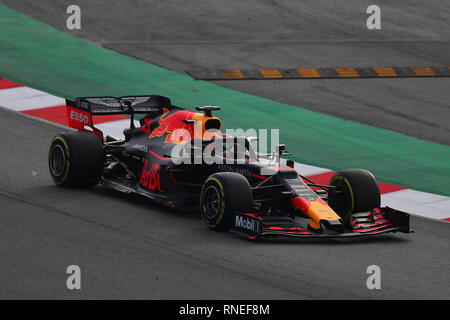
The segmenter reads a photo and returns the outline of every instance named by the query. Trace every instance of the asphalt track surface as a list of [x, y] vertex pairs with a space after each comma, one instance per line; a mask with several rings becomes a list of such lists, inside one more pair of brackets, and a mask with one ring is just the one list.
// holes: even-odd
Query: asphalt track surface
[[[54, 185], [48, 172], [47, 155], [49, 142], [62, 128], [0, 109], [0, 150], [2, 178], [0, 182], [0, 249], [2, 260], [0, 267], [0, 298], [122, 298], [155, 299], [293, 299], [425, 298], [448, 298], [450, 293], [448, 282], [448, 253], [450, 249], [449, 224], [432, 220], [412, 217], [413, 234], [395, 234], [359, 240], [295, 241], [278, 239], [264, 242], [251, 242], [223, 232], [215, 232], [208, 229], [198, 215], [165, 209], [144, 198], [126, 195], [100, 187], [90, 190], [61, 188]], [[82, 289], [71, 291], [66, 288], [66, 267], [73, 264], [81, 267]], [[367, 266], [375, 264], [381, 267], [381, 290], [367, 290]]]
[[[450, 28], [448, 28], [449, 2], [438, 0], [424, 1], [420, 0], [378, 1], [381, 11], [381, 30], [368, 30], [366, 26], [366, 9], [373, 2], [356, 0], [344, 1], [316, 0], [296, 1], [223, 0], [175, 1], [98, 1], [78, 0], [82, 15], [81, 30], [68, 31], [66, 27], [66, 9], [73, 1], [39, 0], [1, 0], [8, 6], [61, 30], [103, 46], [179, 72], [199, 68], [233, 68], [248, 69], [261, 68], [419, 66], [448, 66], [450, 47]], [[450, 145], [450, 108], [448, 104], [449, 78], [405, 78], [401, 79], [370, 79], [215, 81], [219, 85], [350, 120], [398, 132], [423, 139]]]
[[[450, 291], [448, 284], [448, 252], [450, 248], [449, 224], [432, 220], [412, 217], [413, 234], [395, 234], [359, 240], [295, 241], [278, 239], [264, 242], [250, 242], [228, 233], [209, 231], [198, 215], [165, 209], [144, 198], [124, 195], [98, 186], [90, 190], [61, 188], [54, 185], [48, 173], [47, 154], [49, 141], [62, 128], [1, 109], [0, 114], [1, 151], [0, 210], [0, 249], [2, 260], [0, 267], [0, 298], [127, 298], [150, 299], [293, 299], [426, 298], [448, 298]], [[66, 268], [70, 265], [77, 265], [81, 267], [82, 289], [71, 291], [66, 288]], [[366, 268], [374, 264], [381, 267], [381, 290], [368, 290]]]
[[[9, 111], [0, 110], [0, 158], [1, 162], [0, 198], [0, 247], [2, 259], [0, 266], [0, 298], [79, 298], [282, 299], [437, 298], [448, 298], [450, 291], [448, 274], [449, 224], [415, 217], [410, 218], [415, 234], [397, 234], [359, 240], [296, 241], [276, 240], [259, 243], [245, 241], [227, 233], [214, 232], [207, 229], [197, 214], [186, 214], [162, 208], [141, 197], [127, 196], [99, 187], [89, 190], [65, 189], [54, 186], [47, 169], [47, 150], [50, 138], [62, 129]], [[105, 7], [99, 2], [78, 1], [83, 10], [83, 29], [79, 35], [114, 49], [181, 72], [199, 62], [202, 66], [223, 67], [272, 66], [276, 67], [308, 65], [314, 67], [335, 64], [357, 66], [413, 64], [448, 63], [448, 30], [445, 20], [449, 5], [434, 1], [427, 2], [407, 1], [411, 12], [404, 17], [400, 3], [395, 11], [400, 15], [397, 37], [409, 40], [402, 43], [392, 38], [373, 40], [373, 50], [362, 45], [358, 39], [344, 46], [340, 37], [352, 38], [352, 10], [350, 5], [338, 1], [337, 8], [325, 7], [325, 2], [304, 3], [302, 21], [309, 21], [299, 36], [296, 21], [273, 10], [280, 7], [277, 1], [266, 4], [252, 2], [251, 10], [233, 1], [225, 8], [218, 2], [197, 2], [195, 7], [164, 2], [116, 4]], [[448, 137], [447, 79], [359, 79], [355, 80], [313, 80], [222, 82], [227, 86], [316, 110], [321, 106], [331, 107], [328, 100], [345, 105], [348, 111], [340, 110], [343, 118], [374, 119], [394, 130], [436, 141]], [[3, 1], [13, 8], [61, 29], [65, 26], [65, 14], [59, 15], [70, 3], [51, 1]], [[66, 287], [66, 267], [73, 264], [80, 265], [82, 272], [82, 290], [69, 292]], [[381, 267], [381, 290], [368, 290], [366, 268], [374, 264]], [[395, 101], [397, 115], [382, 109], [377, 95]], [[282, 49], [278, 58], [271, 56], [277, 50], [263, 46], [266, 40], [277, 40]], [[311, 35], [312, 49], [299, 50], [306, 44], [294, 42], [303, 35]], [[363, 112], [360, 108], [370, 90], [374, 105]], [[361, 45], [367, 53], [357, 58], [347, 51], [359, 52]], [[240, 31], [248, 21], [255, 23], [246, 34]], [[405, 27], [416, 20], [423, 22], [411, 30]], [[284, 34], [292, 34], [294, 44], [282, 38]], [[331, 17], [341, 12], [348, 18], [343, 20]], [[290, 55], [291, 50], [304, 52], [301, 57]], [[433, 49], [428, 50], [419, 41], [429, 43]], [[421, 108], [419, 98], [428, 103], [426, 108]], [[330, 37], [315, 38], [313, 32]], [[369, 34], [361, 27], [361, 38]], [[259, 52], [262, 60], [255, 60], [255, 52]], [[290, 15], [296, 11], [284, 9], [285, 14]], [[142, 10], [150, 6], [161, 10]], [[269, 24], [278, 27], [267, 30]], [[138, 39], [144, 33], [148, 39]]]

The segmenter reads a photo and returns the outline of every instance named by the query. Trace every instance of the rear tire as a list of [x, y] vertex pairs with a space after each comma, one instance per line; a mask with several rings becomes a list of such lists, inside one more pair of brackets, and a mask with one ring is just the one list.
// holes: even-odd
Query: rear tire
[[344, 221], [348, 223], [350, 218], [353, 213], [360, 212], [369, 211], [380, 206], [381, 198], [379, 188], [374, 176], [369, 171], [361, 169], [348, 169], [336, 173], [330, 181], [330, 186], [334, 186], [336, 188], [330, 188], [328, 194], [328, 204]]
[[209, 228], [219, 230], [229, 230], [232, 226], [232, 220], [235, 212], [252, 212], [252, 192], [249, 183], [245, 177], [237, 173], [229, 172], [221, 172], [210, 175], [202, 187], [200, 199], [200, 211], [203, 219]]
[[56, 185], [67, 187], [87, 187], [96, 185], [99, 181], [103, 170], [104, 158], [103, 147], [97, 136], [89, 132], [67, 132], [59, 134], [53, 138], [50, 145], [48, 158], [50, 173]]

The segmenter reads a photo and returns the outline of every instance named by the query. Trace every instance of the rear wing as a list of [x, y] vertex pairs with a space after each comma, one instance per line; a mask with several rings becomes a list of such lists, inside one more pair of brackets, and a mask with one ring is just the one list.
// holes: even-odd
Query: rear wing
[[114, 97], [79, 97], [74, 100], [70, 100], [66, 99], [66, 106], [89, 112], [93, 115], [129, 114], [136, 113], [145, 114], [160, 110], [164, 107], [170, 109], [171, 105], [170, 99], [159, 95], [149, 95], [145, 96], [136, 96]]
[[144, 96], [105, 97], [78, 97], [74, 100], [66, 99], [67, 113], [67, 117], [69, 126], [82, 131], [86, 131], [85, 127], [90, 127], [95, 134], [103, 141], [103, 136], [102, 132], [94, 127], [92, 115], [103, 115], [130, 114], [133, 120], [134, 114], [159, 114], [163, 112], [163, 108], [171, 109], [176, 107], [171, 105], [170, 99], [159, 95], [146, 95]]

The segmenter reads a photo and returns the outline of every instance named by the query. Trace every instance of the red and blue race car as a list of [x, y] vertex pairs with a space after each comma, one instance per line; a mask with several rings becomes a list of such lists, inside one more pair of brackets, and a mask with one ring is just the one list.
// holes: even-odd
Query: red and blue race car
[[[356, 169], [344, 170], [336, 173], [327, 185], [318, 184], [295, 171], [293, 161], [289, 160], [282, 167], [275, 159], [288, 154], [280, 144], [272, 154], [258, 154], [248, 138], [229, 136], [221, 133], [222, 122], [211, 113], [220, 108], [211, 106], [197, 107], [196, 112], [172, 105], [170, 99], [156, 95], [124, 97], [84, 97], [66, 101], [69, 124], [74, 130], [58, 134], [51, 142], [49, 152], [49, 170], [56, 185], [66, 187], [91, 187], [98, 184], [127, 193], [136, 193], [150, 198], [164, 205], [188, 211], [197, 210], [209, 228], [219, 230], [229, 230], [250, 239], [259, 239], [271, 236], [286, 236], [304, 238], [354, 237], [374, 235], [390, 232], [409, 232], [409, 214], [387, 207], [380, 208], [380, 192], [374, 176], [368, 170]], [[130, 127], [124, 130], [124, 139], [106, 136], [94, 126], [93, 116], [124, 114], [130, 115]], [[134, 116], [141, 113], [140, 126], [134, 127]]]

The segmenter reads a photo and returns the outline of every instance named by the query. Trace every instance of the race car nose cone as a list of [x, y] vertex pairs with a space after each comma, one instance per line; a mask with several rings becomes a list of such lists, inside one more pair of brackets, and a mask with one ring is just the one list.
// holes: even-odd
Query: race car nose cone
[[316, 229], [312, 226], [310, 222], [309, 226], [309, 230], [317, 232], [324, 234], [337, 234], [344, 233], [345, 231], [344, 225], [341, 219], [337, 219], [339, 220], [321, 220], [319, 226], [320, 224], [320, 229]]

